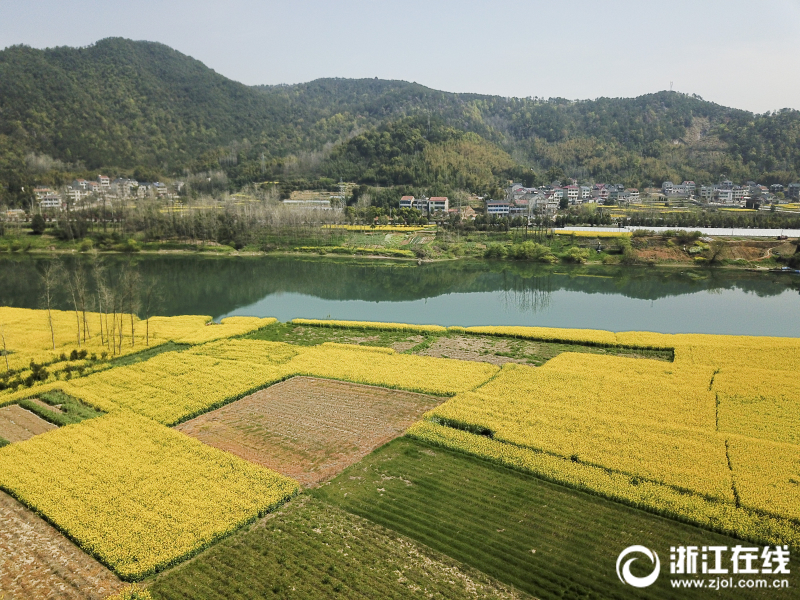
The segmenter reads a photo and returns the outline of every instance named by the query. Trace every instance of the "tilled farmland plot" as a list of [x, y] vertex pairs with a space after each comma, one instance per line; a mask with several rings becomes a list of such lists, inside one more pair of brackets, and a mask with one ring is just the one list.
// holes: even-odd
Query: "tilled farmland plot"
[[0, 493], [0, 597], [8, 600], [39, 599], [100, 600], [122, 588], [124, 584], [105, 567], [86, 554], [50, 525], [5, 493]]
[[425, 412], [441, 403], [441, 399], [421, 394], [343, 382], [305, 377], [295, 377], [179, 425], [177, 429], [210, 445], [227, 451], [296, 479], [306, 486], [313, 485], [332, 477], [376, 448], [401, 434]]
[[17, 405], [10, 405], [0, 409], [0, 437], [4, 438], [10, 442], [16, 442], [23, 441], [39, 434], [56, 428], [56, 426], [48, 422], [31, 412]]

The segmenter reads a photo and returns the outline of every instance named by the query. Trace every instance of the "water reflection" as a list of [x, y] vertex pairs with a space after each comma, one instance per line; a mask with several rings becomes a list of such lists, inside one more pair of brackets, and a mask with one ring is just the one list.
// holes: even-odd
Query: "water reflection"
[[[540, 325], [610, 329], [643, 329], [672, 332], [685, 331], [800, 336], [800, 276], [726, 270], [682, 270], [678, 268], [566, 267], [507, 262], [459, 261], [418, 265], [408, 262], [349, 259], [336, 260], [299, 257], [252, 257], [150, 256], [108, 256], [103, 259], [112, 273], [129, 261], [160, 290], [155, 313], [164, 314], [207, 314], [216, 318], [233, 314], [275, 316], [282, 320], [298, 317], [365, 319], [465, 325], [486, 324]], [[0, 305], [38, 307], [40, 294], [37, 267], [46, 259], [13, 255], [0, 259]], [[67, 266], [87, 258], [71, 256], [63, 260]], [[63, 294], [58, 305], [68, 309], [67, 297]]]

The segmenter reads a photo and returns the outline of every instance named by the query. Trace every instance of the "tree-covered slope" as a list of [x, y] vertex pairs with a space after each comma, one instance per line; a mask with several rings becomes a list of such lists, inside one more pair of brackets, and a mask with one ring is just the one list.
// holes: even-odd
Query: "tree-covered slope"
[[491, 190], [510, 176], [545, 181], [551, 173], [642, 186], [672, 180], [716, 181], [721, 177], [787, 183], [800, 175], [800, 112], [791, 109], [759, 116], [674, 92], [660, 92], [635, 98], [576, 101], [446, 93], [403, 81], [326, 79], [293, 85], [247, 87], [224, 77], [196, 60], [158, 43], [111, 38], [83, 48], [34, 49], [15, 45], [0, 52], [0, 192], [13, 203], [22, 200], [21, 188], [37, 182], [57, 184], [80, 172], [90, 176], [96, 171], [139, 173], [142, 178], [224, 169], [231, 186], [269, 179], [340, 177], [368, 184], [409, 184], [475, 191]]
[[273, 105], [252, 89], [219, 75], [199, 62], [161, 44], [108, 39], [86, 48], [55, 48], [42, 51], [20, 46], [12, 47], [0, 53], [0, 89], [1, 133], [30, 148], [63, 160], [81, 160], [90, 168], [147, 164], [172, 167], [190, 163], [202, 151], [233, 140], [258, 135], [267, 122], [280, 120], [281, 116], [273, 111]]

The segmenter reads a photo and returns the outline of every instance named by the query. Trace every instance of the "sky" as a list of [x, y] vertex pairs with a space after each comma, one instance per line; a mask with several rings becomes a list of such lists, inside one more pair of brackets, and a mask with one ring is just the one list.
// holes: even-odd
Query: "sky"
[[470, 92], [505, 96], [583, 99], [636, 96], [672, 88], [724, 105], [760, 113], [786, 107], [800, 109], [800, 0], [636, 0], [496, 0], [489, 2], [442, 0], [296, 0], [290, 1], [256, 0], [127, 0], [0, 0], [0, 48], [22, 43], [36, 48], [59, 46], [87, 46], [106, 36], [161, 42], [199, 60], [222, 75], [249, 85], [305, 82], [324, 77], [400, 79], [451, 92]]

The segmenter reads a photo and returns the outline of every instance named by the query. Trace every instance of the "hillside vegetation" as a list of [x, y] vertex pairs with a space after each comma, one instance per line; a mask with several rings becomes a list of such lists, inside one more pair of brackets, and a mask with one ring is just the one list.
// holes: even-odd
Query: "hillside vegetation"
[[674, 92], [661, 92], [630, 99], [608, 98], [580, 101], [446, 93], [403, 81], [326, 79], [295, 85], [249, 87], [221, 76], [198, 61], [160, 44], [111, 38], [83, 48], [62, 47], [42, 50], [17, 45], [0, 51], [0, 202], [23, 205], [34, 183], [58, 185], [78, 176], [128, 174], [143, 180], [224, 171], [231, 189], [250, 182], [295, 180], [322, 188], [342, 178], [369, 185], [418, 185], [435, 194], [458, 189], [490, 194], [507, 179], [519, 179], [529, 184], [562, 176], [619, 182], [638, 187], [670, 180], [716, 181], [723, 176], [739, 181], [751, 179], [767, 184], [794, 180], [800, 171], [800, 112], [788, 109], [759, 116]]

